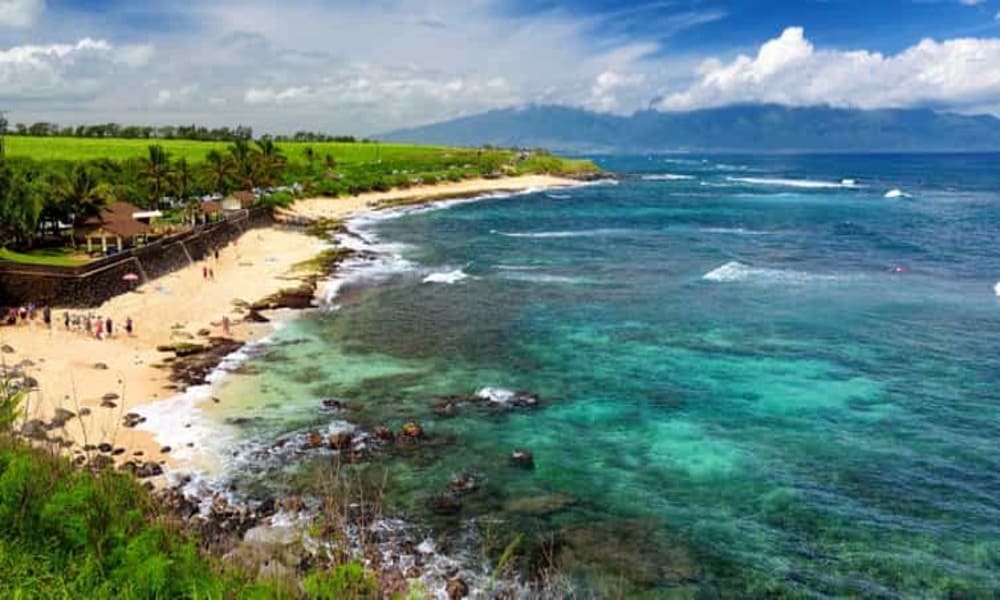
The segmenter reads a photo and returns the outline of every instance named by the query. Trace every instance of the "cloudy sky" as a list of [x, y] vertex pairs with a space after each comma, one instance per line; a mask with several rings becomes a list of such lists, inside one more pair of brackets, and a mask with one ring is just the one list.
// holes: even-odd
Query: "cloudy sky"
[[272, 132], [308, 129], [364, 135], [502, 107], [552, 103], [627, 114], [638, 109], [683, 110], [742, 102], [773, 102], [794, 105], [826, 104], [861, 108], [924, 106], [966, 113], [1000, 113], [1000, 0], [573, 0], [286, 0], [268, 2], [255, 0], [0, 0], [0, 106], [14, 122], [46, 119], [69, 125], [82, 122], [244, 124]]

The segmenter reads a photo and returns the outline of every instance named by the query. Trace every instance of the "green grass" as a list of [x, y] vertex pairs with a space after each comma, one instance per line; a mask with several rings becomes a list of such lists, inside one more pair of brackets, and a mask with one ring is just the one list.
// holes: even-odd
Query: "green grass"
[[24, 264], [55, 266], [77, 266], [85, 263], [89, 260], [72, 254], [72, 249], [66, 248], [49, 248], [18, 252], [4, 248], [0, 248], [0, 260]]
[[[58, 160], [69, 161], [107, 159], [119, 161], [147, 156], [149, 145], [161, 144], [174, 160], [183, 158], [191, 162], [201, 162], [212, 149], [225, 152], [231, 144], [227, 142], [208, 142], [184, 140], [108, 139], [52, 137], [7, 136], [7, 152], [9, 156], [31, 158], [38, 160]], [[476, 151], [407, 144], [341, 143], [333, 142], [311, 143], [299, 143], [285, 142], [278, 145], [289, 159], [297, 163], [305, 163], [304, 151], [306, 147], [312, 147], [320, 164], [327, 153], [331, 153], [339, 164], [354, 164], [402, 161], [409, 163], [439, 160], [461, 154], [467, 154], [471, 159]]]

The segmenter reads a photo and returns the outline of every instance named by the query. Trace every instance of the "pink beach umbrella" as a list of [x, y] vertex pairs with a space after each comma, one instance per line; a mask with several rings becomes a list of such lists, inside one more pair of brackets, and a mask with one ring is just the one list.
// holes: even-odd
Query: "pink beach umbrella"
[[139, 280], [139, 276], [137, 274], [133, 273], [128, 273], [123, 276], [122, 280], [134, 282]]

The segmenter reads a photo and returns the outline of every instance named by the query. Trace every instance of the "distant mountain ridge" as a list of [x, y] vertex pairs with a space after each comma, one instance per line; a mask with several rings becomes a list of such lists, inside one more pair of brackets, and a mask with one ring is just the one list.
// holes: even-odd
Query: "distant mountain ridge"
[[487, 144], [509, 147], [542, 147], [557, 151], [586, 152], [672, 151], [859, 152], [888, 151], [936, 152], [959, 151], [1000, 151], [1000, 119], [989, 115], [969, 116], [938, 112], [928, 109], [895, 109], [861, 110], [824, 107], [790, 107], [775, 105], [741, 105], [684, 112], [640, 111], [629, 117], [558, 106], [535, 106], [497, 110], [429, 125], [390, 132], [376, 137], [386, 141], [471, 146]]

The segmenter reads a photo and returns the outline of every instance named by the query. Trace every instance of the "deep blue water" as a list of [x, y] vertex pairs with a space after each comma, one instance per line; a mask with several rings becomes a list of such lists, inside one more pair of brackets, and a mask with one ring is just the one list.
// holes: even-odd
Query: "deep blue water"
[[[665, 593], [928, 596], [1000, 594], [1000, 298], [994, 288], [1000, 278], [1000, 155], [887, 156], [656, 156], [600, 158], [600, 165], [624, 176], [620, 183], [493, 199], [366, 224], [361, 234], [393, 246], [405, 261], [386, 265], [342, 291], [341, 308], [299, 319], [278, 336], [302, 341], [257, 360], [256, 398], [239, 406], [266, 418], [246, 435], [277, 437], [322, 421], [315, 410], [319, 397], [342, 396], [355, 405], [352, 421], [397, 425], [415, 418], [437, 439], [451, 439], [437, 450], [381, 459], [389, 474], [387, 508], [447, 533], [490, 522], [503, 543], [523, 531], [526, 569], [537, 546], [582, 588], [601, 594]], [[539, 409], [503, 411], [464, 406], [455, 417], [435, 415], [435, 396], [473, 393], [483, 387], [533, 390], [543, 398]], [[487, 480], [454, 517], [434, 516], [427, 508], [454, 475], [468, 470]], [[515, 447], [530, 448], [537, 464], [533, 471], [512, 468], [506, 458]]]

